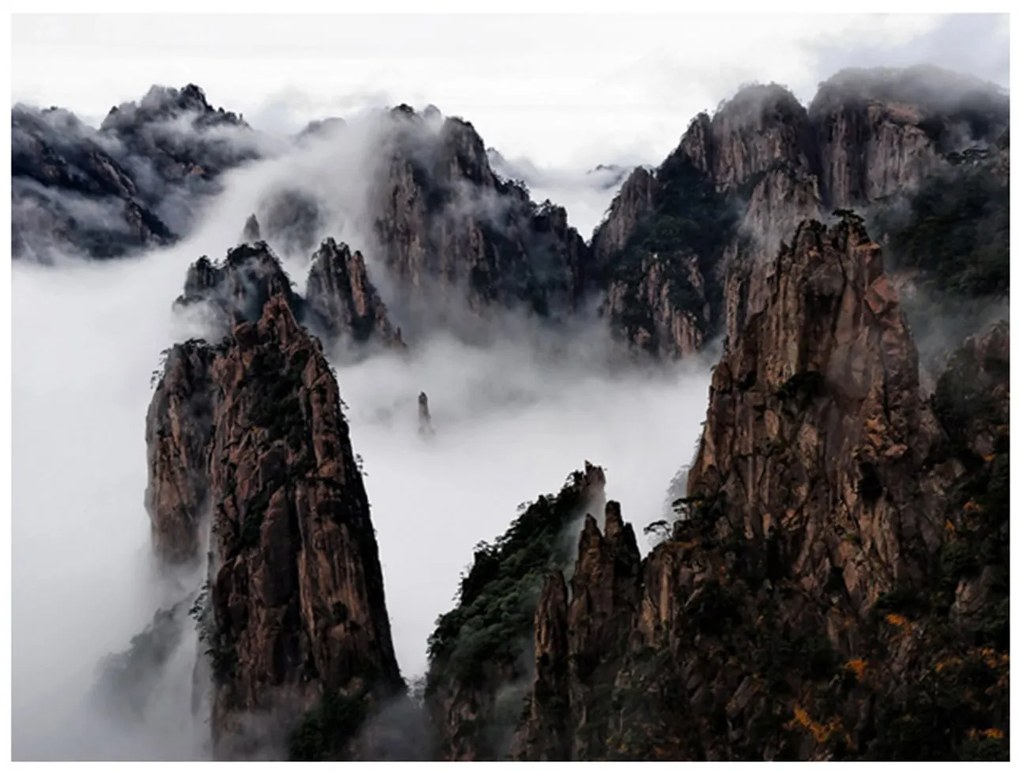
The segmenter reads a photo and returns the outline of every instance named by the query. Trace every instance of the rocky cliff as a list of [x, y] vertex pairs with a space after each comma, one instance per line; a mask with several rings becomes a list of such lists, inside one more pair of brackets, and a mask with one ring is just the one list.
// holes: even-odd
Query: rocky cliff
[[393, 329], [388, 318], [386, 307], [368, 277], [364, 259], [360, 252], [351, 252], [346, 244], [338, 244], [328, 237], [314, 255], [307, 283], [306, 298], [309, 311], [314, 314], [318, 324], [329, 339], [344, 334], [359, 343], [373, 339], [388, 346], [404, 348], [400, 327]]
[[429, 668], [424, 703], [438, 737], [438, 756], [445, 760], [489, 760], [507, 756], [529, 686], [536, 654], [532, 642], [532, 621], [536, 606], [544, 606], [551, 601], [541, 587], [549, 570], [562, 570], [569, 562], [571, 536], [577, 533], [577, 524], [589, 513], [599, 513], [604, 503], [604, 474], [600, 468], [586, 464], [584, 471], [573, 472], [558, 495], [542, 496], [526, 508], [502, 537], [492, 544], [485, 544], [474, 554], [474, 563], [461, 582], [458, 606], [438, 620], [436, 629], [429, 641]]
[[352, 252], [346, 244], [327, 238], [313, 255], [304, 297], [295, 292], [276, 255], [265, 241], [251, 239], [260, 236], [258, 221], [253, 215], [246, 223], [242, 237], [246, 242], [230, 250], [223, 261], [215, 263], [203, 256], [189, 268], [183, 292], [175, 302], [175, 308], [199, 312], [213, 336], [227, 335], [235, 323], [258, 320], [269, 297], [280, 295], [298, 320], [330, 346], [340, 342], [357, 345], [370, 343], [400, 349], [405, 347], [399, 327], [395, 329], [390, 325], [387, 309], [370, 279], [364, 259], [359, 252]]
[[[1008, 752], [1008, 501], [1008, 329], [1000, 325], [967, 343], [940, 379], [934, 400], [921, 397], [914, 345], [876, 245], [854, 216], [830, 228], [806, 221], [774, 261], [760, 263], [763, 302], [729, 341], [714, 374], [704, 435], [671, 534], [642, 561], [617, 503], [608, 504], [602, 529], [590, 518], [582, 529], [570, 580], [555, 569], [544, 585], [532, 621], [532, 684], [517, 712], [506, 754], [523, 759], [936, 759], [1006, 757]], [[475, 712], [445, 725], [447, 736], [483, 734]]]
[[113, 108], [98, 130], [85, 125], [72, 114], [56, 108], [42, 110], [18, 104], [12, 110], [12, 246], [14, 256], [48, 261], [57, 256], [107, 258], [169, 243], [187, 232], [199, 202], [221, 189], [217, 179], [225, 171], [260, 155], [255, 136], [237, 115], [210, 106], [200, 88], [190, 84], [181, 90], [154, 86], [141, 101]]
[[[859, 209], [898, 265], [922, 268], [921, 283], [934, 276], [939, 287], [959, 288], [972, 295], [1000, 295], [1008, 267], [1004, 219], [1009, 192], [998, 170], [1008, 163], [1008, 96], [991, 86], [936, 69], [920, 67], [904, 70], [847, 70], [822, 84], [808, 109], [778, 85], [745, 87], [713, 115], [701, 114], [691, 122], [676, 151], [656, 171], [636, 170], [617, 196], [591, 243], [600, 267], [600, 284], [606, 292], [603, 311], [615, 331], [638, 347], [663, 356], [688, 355], [714, 333], [736, 334], [746, 315], [760, 309], [762, 287], [753, 284], [753, 262], [772, 258], [800, 221], [837, 209]], [[686, 197], [667, 195], [680, 158], [717, 194], [708, 207], [695, 209]], [[675, 255], [685, 255], [684, 273], [695, 263], [702, 285], [727, 284], [726, 292], [670, 294], [667, 285], [693, 282], [682, 275], [665, 280], [662, 265], [677, 262]], [[694, 228], [677, 227], [677, 219], [691, 223], [708, 217], [723, 243], [705, 242]], [[995, 234], [988, 243], [972, 236], [974, 227]], [[680, 184], [687, 191], [694, 186], [690, 180]]]
[[350, 744], [364, 720], [387, 699], [403, 691], [393, 651], [378, 554], [367, 498], [351, 445], [335, 379], [318, 343], [295, 319], [288, 281], [261, 283], [265, 295], [238, 293], [237, 269], [252, 255], [234, 250], [219, 274], [193, 268], [187, 281], [191, 290], [228, 289], [212, 294], [231, 321], [230, 334], [215, 347], [196, 341], [171, 348], [149, 414], [149, 504], [155, 551], [168, 562], [197, 561], [208, 548], [208, 582], [195, 607], [213, 678], [212, 727], [216, 755], [225, 758], [292, 756], [306, 758], [358, 756]]
[[546, 317], [573, 311], [585, 291], [589, 275], [589, 251], [582, 238], [567, 223], [565, 210], [548, 203], [535, 205], [524, 188], [494, 175], [481, 139], [470, 123], [456, 118], [443, 118], [434, 109], [420, 115], [405, 106], [390, 113], [391, 127], [382, 147], [383, 172], [374, 183], [369, 208], [373, 213], [382, 257], [407, 292], [409, 303], [431, 296], [464, 302], [473, 314], [483, 313], [491, 306], [518, 308]]

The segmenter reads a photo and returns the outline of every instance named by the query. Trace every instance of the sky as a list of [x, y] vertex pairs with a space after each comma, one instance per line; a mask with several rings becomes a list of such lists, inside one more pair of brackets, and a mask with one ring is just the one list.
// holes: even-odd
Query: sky
[[96, 124], [113, 104], [140, 97], [152, 83], [180, 86], [192, 81], [203, 87], [213, 103], [241, 113], [258, 129], [292, 133], [314, 118], [349, 115], [367, 107], [435, 104], [445, 113], [470, 119], [487, 143], [511, 160], [523, 157], [540, 166], [581, 172], [601, 164], [657, 164], [675, 147], [689, 120], [700, 110], [711, 110], [744, 83], [774, 81], [787, 85], [802, 101], [810, 100], [819, 82], [846, 66], [900, 66], [925, 62], [960, 70], [1008, 88], [1008, 17], [1004, 15], [651, 15], [266, 15], [119, 15], [92, 16], [18, 15], [12, 18], [12, 101], [65, 107]]
[[[939, 64], [1008, 87], [1008, 21], [999, 17], [831, 16], [632, 16], [196, 16], [14, 17], [11, 102], [64, 106], [96, 125], [113, 104], [139, 98], [153, 84], [199, 84], [214, 104], [242, 113], [256, 128], [273, 133], [294, 133], [311, 120], [404, 103], [466, 117], [511, 165], [528, 169], [587, 236], [613, 191], [593, 188], [586, 172], [598, 164], [659, 164], [698, 111], [712, 109], [744, 83], [777, 81], [807, 102], [820, 82], [845, 66]], [[77, 718], [100, 655], [122, 648], [155, 610], [143, 494], [145, 483], [144, 413], [151, 397], [149, 377], [163, 347], [190, 334], [168, 312], [188, 266], [199, 254], [221, 255], [235, 240], [261, 182], [278, 173], [321, 184], [308, 168], [267, 163], [228, 175], [226, 191], [197, 233], [175, 247], [117, 263], [84, 264], [57, 272], [23, 264], [14, 267], [13, 543], [14, 729], [18, 757], [76, 756], [119, 748], [118, 752], [160, 756], [163, 742], [181, 746], [162, 718], [150, 720], [153, 735], [62, 730]], [[425, 641], [437, 614], [448, 609], [475, 542], [499, 536], [521, 502], [558, 489], [568, 472], [589, 460], [607, 466], [608, 490], [638, 529], [661, 516], [669, 478], [691, 458], [707, 402], [708, 364], [703, 361], [650, 378], [637, 371], [611, 381], [582, 362], [564, 361], [555, 369], [524, 345], [481, 351], [437, 337], [409, 365], [385, 356], [340, 369], [355, 450], [363, 455], [397, 652], [404, 675], [415, 677], [425, 670]], [[438, 437], [425, 447], [414, 432], [415, 397], [422, 388], [429, 393]], [[334, 157], [322, 173], [357, 185], [357, 173]], [[303, 264], [286, 266], [299, 281], [308, 271]]]

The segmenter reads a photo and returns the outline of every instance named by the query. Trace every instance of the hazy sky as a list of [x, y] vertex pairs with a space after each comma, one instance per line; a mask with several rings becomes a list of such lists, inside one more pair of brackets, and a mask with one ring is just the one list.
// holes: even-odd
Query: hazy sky
[[[937, 64], [1008, 86], [1008, 21], [1006, 17], [835, 16], [430, 16], [149, 16], [13, 18], [12, 100], [66, 107], [97, 124], [112, 104], [141, 97], [152, 83], [201, 85], [213, 103], [241, 113], [266, 132], [293, 132], [310, 120], [404, 102], [466, 117], [509, 160], [525, 158], [547, 170], [547, 189], [588, 237], [612, 191], [591, 192], [582, 172], [599, 163], [658, 163], [677, 143], [691, 116], [731, 96], [741, 83], [776, 80], [807, 101], [819, 82], [845, 66]], [[192, 335], [169, 312], [190, 263], [200, 254], [222, 257], [268, 183], [285, 180], [330, 190], [338, 207], [361, 190], [361, 165], [338, 153], [312, 165], [291, 157], [265, 160], [226, 175], [224, 193], [198, 229], [178, 245], [133, 259], [50, 270], [20, 262], [12, 269], [14, 349], [13, 688], [15, 754], [20, 757], [162, 752], [165, 743], [182, 755], [179, 738], [160, 713], [147, 717], [147, 732], [77, 730], [100, 656], [124, 648], [156, 610], [148, 557], [149, 523], [142, 504], [146, 478], [144, 417], [161, 348]], [[339, 370], [355, 451], [363, 455], [398, 657], [406, 676], [422, 674], [426, 640], [438, 614], [452, 607], [459, 573], [470, 561], [474, 543], [500, 535], [521, 502], [552, 491], [586, 459], [607, 466], [609, 492], [637, 528], [661, 516], [669, 478], [691, 459], [705, 411], [709, 372], [707, 360], [674, 367], [653, 378], [637, 370], [612, 379], [581, 361], [577, 340], [555, 368], [521, 342], [478, 351], [439, 336], [420, 345], [421, 355], [409, 363], [382, 356]], [[417, 393], [428, 391], [438, 437], [426, 446], [414, 431]], [[189, 679], [180, 679], [178, 696], [190, 721]], [[298, 282], [308, 274], [304, 263], [286, 265]]]
[[744, 82], [776, 80], [789, 86], [802, 100], [810, 100], [818, 83], [844, 66], [906, 65], [924, 62], [961, 70], [1008, 87], [1008, 16], [832, 15], [736, 15], [659, 16], [341, 15], [239, 16], [195, 15], [17, 16], [13, 18], [12, 93], [14, 101], [64, 106], [97, 123], [112, 104], [141, 96], [153, 82], [179, 86], [192, 81], [202, 86], [213, 103], [240, 112], [259, 129], [292, 132], [316, 117], [349, 115], [365, 106], [435, 103], [444, 113], [461, 115], [474, 123], [487, 143], [511, 159], [524, 156], [541, 165], [577, 170], [603, 163], [658, 163], [676, 144], [689, 119], [700, 110], [713, 108]]

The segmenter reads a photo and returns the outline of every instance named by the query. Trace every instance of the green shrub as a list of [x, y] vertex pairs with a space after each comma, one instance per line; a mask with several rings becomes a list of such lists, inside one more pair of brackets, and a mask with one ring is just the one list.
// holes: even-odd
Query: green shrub
[[445, 669], [444, 677], [478, 682], [492, 664], [512, 665], [519, 654], [520, 640], [530, 637], [534, 614], [542, 587], [550, 571], [564, 569], [570, 561], [573, 551], [562, 537], [565, 528], [583, 514], [581, 492], [583, 475], [575, 471], [558, 496], [542, 496], [513, 521], [507, 531], [491, 544], [482, 543], [476, 549], [473, 565], [461, 580], [457, 607], [439, 618], [428, 644], [431, 685], [437, 669]]
[[922, 269], [935, 287], [970, 296], [1006, 296], [1009, 288], [1009, 182], [1000, 180], [986, 165], [962, 167], [928, 178], [910, 203], [910, 215], [905, 222], [893, 224], [889, 236], [889, 245], [896, 260], [902, 264]]
[[346, 744], [354, 737], [364, 721], [367, 711], [366, 700], [362, 694], [348, 695], [338, 692], [327, 692], [317, 707], [305, 715], [298, 727], [292, 732], [288, 744], [290, 761], [320, 761], [334, 758], [342, 752]]

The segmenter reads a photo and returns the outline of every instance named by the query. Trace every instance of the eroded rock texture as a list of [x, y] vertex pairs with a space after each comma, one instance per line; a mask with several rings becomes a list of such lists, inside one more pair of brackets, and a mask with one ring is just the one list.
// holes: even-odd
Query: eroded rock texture
[[364, 259], [360, 252], [352, 252], [346, 244], [338, 244], [331, 238], [327, 238], [314, 256], [306, 291], [306, 297], [308, 308], [328, 337], [344, 335], [359, 343], [372, 339], [392, 347], [404, 348], [401, 330], [391, 326], [385, 305], [368, 277]]
[[[642, 560], [616, 503], [607, 505], [604, 527], [585, 521], [568, 585], [563, 571], [547, 577], [532, 622], [533, 677], [504, 755], [525, 759], [936, 759], [1004, 757], [1008, 754], [1008, 380], [1007, 327], [999, 325], [967, 343], [939, 380], [934, 401], [920, 395], [916, 352], [877, 247], [857, 219], [849, 215], [832, 228], [806, 221], [774, 261], [761, 263], [762, 302], [728, 343], [714, 374], [705, 430], [671, 534]], [[445, 734], [466, 741], [486, 734], [482, 715], [446, 713]], [[471, 629], [479, 635], [492, 630], [483, 623]], [[436, 679], [450, 675], [433, 664]], [[497, 747], [476, 756], [500, 756]]]
[[[834, 209], [859, 209], [902, 267], [923, 269], [913, 280], [976, 295], [1001, 295], [1007, 291], [1008, 252], [1003, 235], [1008, 194], [1000, 175], [1008, 157], [1008, 97], [991, 86], [929, 67], [904, 70], [847, 70], [823, 84], [807, 110], [785, 89], [777, 85], [745, 87], [712, 116], [700, 114], [689, 126], [676, 151], [654, 172], [638, 168], [623, 186], [591, 242], [606, 298], [602, 310], [614, 331], [639, 348], [667, 358], [691, 354], [716, 333], [737, 334], [748, 315], [761, 309], [763, 287], [754, 283], [754, 262], [772, 259], [802, 219], [817, 219]], [[980, 220], [984, 238], [976, 238], [965, 223]], [[970, 258], [956, 262], [962, 252]]]
[[372, 710], [403, 688], [393, 653], [377, 547], [363, 483], [352, 450], [335, 380], [318, 342], [295, 320], [288, 284], [270, 284], [267, 298], [253, 320], [238, 311], [229, 336], [216, 347], [194, 342], [172, 348], [149, 415], [150, 459], [150, 508], [156, 552], [172, 562], [197, 559], [204, 532], [209, 532], [209, 577], [200, 631], [211, 661], [214, 686], [211, 727], [218, 757], [347, 757], [352, 751], [348, 744]]
[[572, 311], [584, 293], [589, 271], [589, 251], [582, 238], [567, 224], [566, 211], [547, 202], [536, 207], [524, 189], [493, 174], [482, 141], [471, 124], [456, 118], [442, 118], [436, 110], [420, 115], [407, 107], [395, 108], [390, 118], [393, 125], [381, 149], [384, 159], [382, 177], [374, 182], [370, 205], [383, 258], [414, 302], [436, 291], [440, 297], [465, 303], [472, 313], [481, 313], [490, 305], [522, 309], [545, 317]]
[[[204, 256], [189, 268], [182, 295], [175, 302], [175, 307], [196, 310], [215, 334], [226, 335], [237, 322], [257, 320], [270, 297], [278, 295], [283, 298], [298, 321], [306, 325], [329, 346], [339, 342], [357, 345], [371, 343], [401, 349], [405, 347], [400, 329], [391, 327], [386, 306], [369, 278], [364, 259], [359, 252], [352, 252], [346, 244], [326, 238], [313, 256], [304, 297], [295, 292], [276, 255], [265, 241], [248, 241], [230, 250], [222, 262], [214, 263]], [[256, 234], [249, 221], [245, 228]]]

